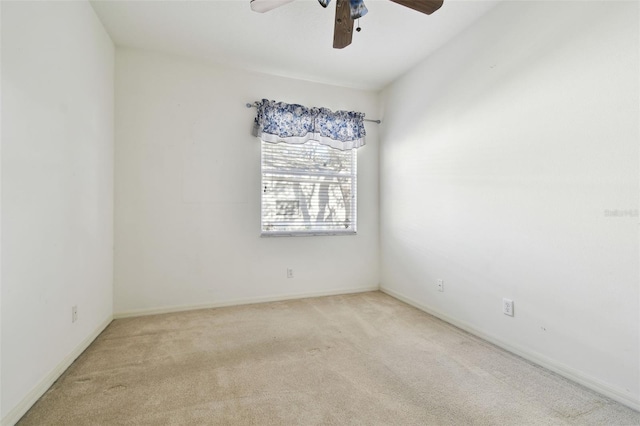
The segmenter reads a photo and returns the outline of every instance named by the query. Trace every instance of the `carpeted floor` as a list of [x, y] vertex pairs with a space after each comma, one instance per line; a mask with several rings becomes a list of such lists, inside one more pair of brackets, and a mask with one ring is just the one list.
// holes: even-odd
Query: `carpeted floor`
[[640, 414], [502, 350], [380, 292], [367, 293], [185, 312], [117, 320], [112, 323], [20, 421], [19, 425], [275, 425], [538, 425], [542, 424], [599, 425], [640, 425]]

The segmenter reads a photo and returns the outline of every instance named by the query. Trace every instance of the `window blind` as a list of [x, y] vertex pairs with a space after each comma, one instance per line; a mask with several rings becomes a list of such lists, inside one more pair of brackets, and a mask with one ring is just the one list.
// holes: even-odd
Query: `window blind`
[[294, 144], [261, 142], [262, 156], [262, 235], [315, 235], [352, 234], [356, 233], [357, 179], [357, 161], [356, 150], [338, 150], [312, 140], [302, 144]]

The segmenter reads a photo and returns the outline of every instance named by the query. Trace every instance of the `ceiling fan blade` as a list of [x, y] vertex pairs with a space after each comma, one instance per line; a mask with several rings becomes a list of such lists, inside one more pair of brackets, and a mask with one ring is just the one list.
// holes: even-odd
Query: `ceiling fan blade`
[[390, 0], [393, 2], [407, 7], [422, 13], [428, 14], [429, 15], [438, 10], [443, 4], [443, 0]]
[[267, 12], [288, 3], [292, 2], [294, 0], [250, 0], [250, 6], [252, 11], [262, 13]]
[[336, 7], [333, 47], [337, 49], [341, 49], [351, 44], [353, 34], [354, 20], [351, 19], [350, 12], [349, 0], [337, 0]]

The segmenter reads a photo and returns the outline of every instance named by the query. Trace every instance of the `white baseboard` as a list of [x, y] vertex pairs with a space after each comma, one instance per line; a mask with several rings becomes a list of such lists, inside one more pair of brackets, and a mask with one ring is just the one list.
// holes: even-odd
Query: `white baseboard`
[[86, 349], [111, 322], [113, 318], [109, 316], [88, 336], [75, 348], [52, 370], [37, 384], [31, 390], [16, 406], [3, 417], [0, 423], [3, 426], [14, 426], [20, 419], [67, 369]]
[[227, 301], [213, 303], [175, 306], [135, 310], [114, 313], [114, 319], [161, 314], [194, 310], [253, 304], [271, 302], [318, 297], [359, 293], [379, 290], [379, 286], [375, 286], [335, 290], [329, 291], [300, 293], [244, 299], [238, 299]]
[[609, 398], [640, 412], [640, 401], [634, 398], [634, 396], [621, 389], [615, 388], [589, 375], [531, 350], [513, 345], [502, 340], [494, 336], [476, 328], [472, 325], [462, 321], [457, 320], [398, 292], [381, 286], [380, 291], [436, 317], [442, 320], [523, 358], [558, 374], [568, 379], [584, 386]]

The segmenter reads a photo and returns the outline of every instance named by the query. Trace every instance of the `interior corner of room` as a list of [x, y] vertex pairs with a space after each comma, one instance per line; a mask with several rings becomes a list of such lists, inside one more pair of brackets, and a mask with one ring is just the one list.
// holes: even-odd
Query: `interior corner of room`
[[[175, 34], [175, 46], [164, 38], [164, 51], [141, 29], [136, 46], [113, 27], [123, 16], [138, 17], [155, 6], [159, 22], [183, 2], [41, 2], [1, 1], [2, 52], [0, 358], [0, 424], [14, 424], [114, 319], [188, 310], [379, 290], [633, 409], [640, 410], [640, 245], [638, 226], [640, 159], [640, 15], [638, 2], [496, 2], [469, 21], [402, 74], [390, 67], [346, 81], [328, 64], [318, 64], [325, 77], [311, 76], [312, 67], [296, 69], [266, 61], [263, 69], [216, 59], [230, 52], [202, 47], [202, 56], [174, 49], [190, 35]], [[361, 112], [382, 123], [366, 123], [366, 145], [357, 152], [358, 235], [260, 239], [260, 143], [249, 133], [255, 112], [244, 105], [263, 98]], [[364, 64], [347, 58], [367, 53], [355, 37], [353, 45], [334, 52], [327, 41], [325, 58], [342, 57], [350, 72]], [[191, 7], [231, 9], [235, 2], [192, 2]], [[306, 7], [300, 0], [287, 5], [294, 15]], [[269, 15], [252, 14], [246, 24], [250, 24]], [[371, 29], [378, 18], [370, 5]], [[286, 37], [273, 33], [273, 44]], [[462, 0], [451, 8], [464, 11]]]

